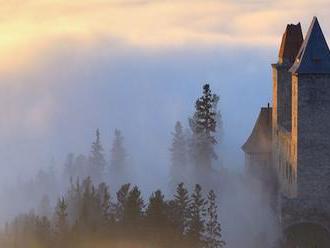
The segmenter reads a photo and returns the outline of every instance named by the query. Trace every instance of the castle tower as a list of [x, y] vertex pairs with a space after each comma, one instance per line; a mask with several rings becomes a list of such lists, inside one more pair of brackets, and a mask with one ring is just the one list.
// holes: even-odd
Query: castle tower
[[307, 202], [310, 206], [319, 208], [330, 199], [330, 52], [328, 46], [316, 17], [314, 17], [303, 44], [298, 54], [294, 64], [290, 70], [292, 74], [292, 136], [291, 145], [292, 165], [296, 179], [295, 182], [297, 186], [297, 198]]
[[284, 195], [291, 196], [295, 195], [296, 191], [296, 186], [293, 182], [294, 179], [291, 164], [291, 103], [292, 99], [291, 98], [292, 92], [291, 73], [289, 70], [293, 64], [303, 42], [303, 37], [300, 23], [296, 24], [288, 24], [282, 38], [281, 46], [280, 46], [278, 62], [276, 64], [272, 64], [273, 72], [273, 108], [272, 117], [273, 121], [272, 140], [273, 145], [272, 149], [273, 153], [273, 161], [274, 167], [277, 171], [280, 190]]
[[297, 25], [291, 24], [287, 25], [286, 29], [283, 35], [279, 53], [278, 63], [272, 65], [273, 71], [273, 125], [275, 129], [280, 126], [290, 132], [291, 126], [291, 74], [289, 71], [301, 46], [303, 41], [303, 37], [300, 23], [296, 24]]
[[[290, 180], [280, 181], [281, 191], [279, 216], [286, 243], [299, 247], [303, 244], [307, 247], [330, 247], [330, 52], [328, 46], [316, 17], [314, 17], [304, 41], [290, 70], [292, 74], [292, 119], [289, 145], [288, 170]], [[283, 157], [283, 150], [278, 154]], [[276, 151], [275, 146], [272, 151]], [[281, 167], [281, 162], [277, 165]]]

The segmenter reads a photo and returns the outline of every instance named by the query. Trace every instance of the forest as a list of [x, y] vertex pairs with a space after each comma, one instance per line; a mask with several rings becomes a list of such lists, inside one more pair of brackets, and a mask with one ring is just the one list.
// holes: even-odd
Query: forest
[[[31, 202], [26, 207], [33, 206], [24, 213], [19, 213], [16, 217], [7, 220], [0, 237], [1, 247], [7, 248], [86, 247], [116, 247], [120, 248], [159, 247], [175, 247], [218, 248], [226, 246], [223, 238], [217, 198], [218, 189], [214, 189], [213, 178], [218, 175], [219, 155], [216, 151], [216, 146], [221, 143], [223, 133], [221, 112], [218, 108], [219, 96], [211, 92], [210, 84], [205, 84], [201, 95], [195, 102], [195, 111], [188, 120], [189, 127], [185, 128], [180, 121], [175, 123], [172, 135], [172, 142], [169, 147], [170, 163], [168, 189], [155, 189], [149, 196], [140, 191], [139, 185], [135, 185], [130, 181], [134, 176], [131, 172], [122, 132], [118, 128], [114, 132], [114, 139], [110, 153], [111, 160], [107, 161], [101, 138], [101, 132], [98, 128], [88, 155], [80, 155], [68, 154], [63, 170], [59, 172], [51, 168], [47, 170], [40, 170], [35, 179], [26, 183], [22, 183], [18, 188], [13, 190], [13, 197], [21, 197], [26, 198], [26, 202]], [[64, 186], [58, 184], [56, 177], [61, 177]]]

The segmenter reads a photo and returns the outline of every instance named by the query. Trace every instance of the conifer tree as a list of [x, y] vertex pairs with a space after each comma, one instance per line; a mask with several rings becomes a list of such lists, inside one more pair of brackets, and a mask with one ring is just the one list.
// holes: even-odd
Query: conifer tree
[[175, 217], [175, 223], [178, 230], [181, 235], [185, 234], [187, 230], [188, 225], [189, 211], [189, 206], [190, 202], [188, 190], [184, 187], [184, 183], [181, 183], [177, 186], [176, 193], [174, 196]]
[[84, 180], [82, 184], [83, 192], [81, 201], [81, 205], [79, 217], [79, 222], [81, 223], [81, 227], [86, 230], [95, 230], [95, 229], [102, 221], [103, 213], [97, 193], [93, 184], [91, 180], [88, 176], [88, 178]]
[[66, 197], [68, 204], [67, 213], [68, 211], [68, 222], [71, 224], [75, 222], [77, 220], [80, 213], [81, 203], [82, 196], [82, 192], [80, 182], [79, 176], [74, 183], [72, 178], [70, 178], [70, 188], [68, 189]]
[[115, 206], [115, 212], [116, 220], [122, 222], [123, 222], [124, 216], [124, 210], [126, 207], [129, 193], [130, 189], [130, 184], [123, 184], [116, 194], [117, 198], [117, 202]]
[[95, 142], [93, 142], [91, 147], [90, 162], [90, 171], [89, 175], [92, 178], [94, 182], [100, 182], [102, 179], [103, 174], [106, 164], [105, 158], [104, 155], [104, 150], [101, 142], [99, 129], [97, 129], [96, 132], [96, 138]]
[[55, 229], [56, 227], [56, 233], [59, 240], [63, 239], [63, 238], [66, 233], [68, 229], [67, 216], [67, 205], [65, 201], [64, 197], [63, 197], [59, 199], [58, 200], [56, 207], [56, 224]]
[[204, 240], [205, 224], [206, 207], [207, 201], [203, 198], [202, 193], [202, 189], [200, 185], [196, 184], [193, 192], [191, 196], [192, 201], [191, 202], [189, 207], [190, 213], [189, 219], [189, 223], [187, 235], [191, 247], [198, 248], [202, 248], [205, 244]]
[[132, 190], [129, 192], [123, 213], [124, 214], [123, 219], [125, 224], [129, 227], [133, 227], [139, 223], [140, 222], [143, 215], [144, 202], [142, 198], [141, 193], [138, 187], [134, 186]]
[[187, 151], [185, 135], [184, 136], [183, 128], [180, 122], [176, 122], [175, 129], [173, 135], [173, 139], [172, 144], [170, 149], [171, 157], [171, 164], [170, 171], [171, 181], [170, 185], [173, 189], [178, 183], [187, 181], [185, 177], [187, 173], [187, 167], [186, 169], [187, 160]]
[[216, 201], [216, 196], [213, 190], [211, 190], [208, 195], [208, 205], [207, 212], [206, 233], [206, 248], [221, 248], [225, 246], [225, 242], [222, 240], [221, 227], [220, 223], [218, 220], [217, 208]]
[[217, 95], [212, 93], [209, 84], [205, 84], [203, 87], [203, 94], [195, 103], [195, 112], [193, 116], [189, 121], [190, 127], [193, 134], [192, 138], [191, 151], [192, 159], [198, 169], [205, 168], [209, 170], [212, 164], [212, 160], [217, 158], [216, 154], [214, 151], [214, 146], [217, 142], [215, 138], [214, 134], [216, 130], [216, 110], [214, 109], [215, 103], [218, 99]]
[[98, 188], [98, 196], [97, 196], [100, 203], [100, 206], [102, 210], [102, 218], [104, 223], [107, 224], [108, 224], [111, 218], [111, 198], [108, 186], [104, 183], [101, 183]]
[[149, 199], [149, 200], [148, 206], [145, 213], [147, 220], [152, 227], [158, 230], [160, 226], [165, 224], [166, 221], [167, 223], [166, 210], [166, 203], [164, 200], [164, 196], [160, 190], [158, 190], [153, 193]]

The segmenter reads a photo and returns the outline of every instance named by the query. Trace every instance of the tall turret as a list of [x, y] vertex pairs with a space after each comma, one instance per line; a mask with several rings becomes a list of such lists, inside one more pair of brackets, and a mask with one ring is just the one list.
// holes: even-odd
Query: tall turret
[[330, 197], [330, 104], [330, 52], [328, 46], [316, 17], [314, 17], [303, 44], [291, 69], [292, 75], [292, 142], [291, 140], [292, 165], [296, 179], [297, 191], [297, 197], [303, 199], [318, 199], [310, 202], [316, 203]]
[[289, 70], [292, 65], [301, 46], [303, 41], [303, 36], [300, 23], [296, 24], [297, 25], [291, 24], [287, 25], [286, 29], [283, 35], [279, 53], [278, 63], [272, 65], [273, 71], [273, 125], [276, 129], [278, 125], [287, 130], [290, 131], [291, 125], [291, 74]]
[[293, 176], [291, 165], [291, 156], [290, 152], [291, 146], [291, 101], [292, 89], [291, 78], [291, 73], [289, 70], [295, 60], [295, 58], [303, 42], [303, 37], [300, 23], [296, 24], [288, 24], [282, 38], [281, 46], [280, 46], [278, 62], [276, 64], [272, 64], [273, 72], [273, 100], [272, 123], [272, 146], [273, 156], [272, 156], [274, 168], [278, 171], [278, 176], [279, 184], [281, 187], [281, 191], [286, 195], [290, 196], [295, 195], [296, 189], [294, 184], [292, 184]]

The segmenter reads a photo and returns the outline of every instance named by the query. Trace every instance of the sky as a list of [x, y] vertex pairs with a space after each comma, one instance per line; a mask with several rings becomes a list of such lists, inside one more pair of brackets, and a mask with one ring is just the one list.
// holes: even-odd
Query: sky
[[271, 64], [277, 61], [277, 52], [286, 24], [301, 22], [304, 34], [314, 15], [318, 17], [326, 37], [330, 38], [330, 17], [328, 0], [281, 0], [273, 1], [253, 0], [249, 1], [237, 0], [152, 0], [23, 0], [0, 0], [0, 123], [0, 168], [4, 171], [0, 177], [6, 181], [52, 163], [60, 166], [68, 152], [88, 153], [96, 128], [100, 128], [106, 150], [109, 151], [114, 128], [122, 129], [131, 160], [136, 161], [137, 167], [146, 166], [154, 176], [166, 173], [169, 144], [175, 121], [180, 120], [187, 126], [187, 118], [192, 114], [194, 100], [200, 95], [202, 83], [209, 82], [213, 91], [221, 96], [220, 105], [224, 120], [227, 157], [226, 167], [242, 167], [243, 157], [239, 146], [244, 142], [252, 128], [260, 107], [271, 101]]

